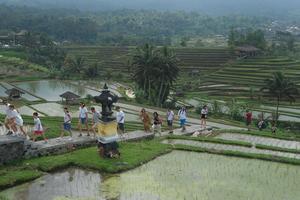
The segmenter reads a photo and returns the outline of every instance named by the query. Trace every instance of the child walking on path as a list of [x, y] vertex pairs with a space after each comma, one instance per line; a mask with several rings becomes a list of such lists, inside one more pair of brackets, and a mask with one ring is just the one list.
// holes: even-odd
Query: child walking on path
[[60, 137], [58, 140], [62, 139], [64, 136], [64, 132], [68, 132], [70, 135], [71, 136], [69, 140], [72, 140], [71, 124], [71, 121], [72, 119], [67, 107], [65, 107], [64, 110], [65, 115], [64, 116], [64, 121]]
[[33, 139], [32, 139], [35, 143], [36, 137], [42, 136], [44, 140], [44, 143], [47, 143], [47, 138], [45, 136], [41, 121], [39, 117], [37, 112], [34, 112], [33, 115], [34, 122], [33, 135]]

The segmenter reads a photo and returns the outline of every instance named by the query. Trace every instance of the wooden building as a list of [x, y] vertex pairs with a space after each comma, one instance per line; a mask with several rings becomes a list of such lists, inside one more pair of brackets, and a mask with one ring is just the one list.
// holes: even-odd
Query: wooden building
[[80, 96], [69, 91], [66, 92], [60, 95], [61, 99], [62, 97], [62, 103], [65, 99], [66, 104], [75, 104], [79, 103]]
[[235, 50], [236, 55], [240, 58], [243, 58], [254, 57], [260, 54], [261, 52], [261, 50], [253, 46], [239, 46], [241, 47], [237, 47]]
[[7, 94], [9, 99], [17, 99], [21, 98], [22, 95], [25, 94], [25, 93], [18, 89], [14, 88], [6, 90], [5, 94], [6, 93]]

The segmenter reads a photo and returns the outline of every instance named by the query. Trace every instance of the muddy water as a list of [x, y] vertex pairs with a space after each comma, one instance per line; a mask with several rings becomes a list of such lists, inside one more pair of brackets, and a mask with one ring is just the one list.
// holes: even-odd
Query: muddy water
[[244, 199], [259, 200], [295, 200], [299, 199], [300, 193], [300, 167], [295, 166], [263, 161], [222, 156], [189, 152], [174, 151], [170, 153], [133, 170], [120, 174], [102, 177], [99, 173], [85, 171], [77, 169], [70, 169], [66, 171], [45, 176], [33, 182], [4, 191], [0, 195], [1, 195], [13, 200], [42, 200], [63, 199], [128, 200], [182, 200], [186, 199], [191, 200], [240, 200]]
[[100, 94], [99, 92], [85, 88], [84, 85], [78, 85], [78, 86], [67, 82], [55, 80], [46, 80], [42, 81], [38, 81], [26, 82], [15, 83], [15, 85], [21, 88], [34, 94], [39, 97], [40, 97], [49, 101], [58, 101], [62, 99], [59, 95], [67, 91], [70, 91], [82, 97], [84, 97], [88, 94], [95, 96]]

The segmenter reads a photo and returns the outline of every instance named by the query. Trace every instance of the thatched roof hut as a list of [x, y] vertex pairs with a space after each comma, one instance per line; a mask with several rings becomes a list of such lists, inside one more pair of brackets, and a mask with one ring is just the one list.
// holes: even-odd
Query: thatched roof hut
[[13, 89], [9, 89], [4, 92], [8, 95], [9, 100], [10, 99], [16, 99], [21, 98], [22, 94], [26, 94], [24, 92], [16, 88], [11, 88]]
[[246, 46], [242, 46], [238, 47], [235, 49], [236, 53], [239, 57], [253, 57], [258, 55], [261, 51], [261, 50], [253, 46], [247, 45]]
[[68, 91], [60, 95], [61, 99], [62, 97], [62, 102], [64, 98], [66, 102], [66, 104], [73, 103], [77, 103], [78, 99], [79, 101], [80, 96], [69, 91]]

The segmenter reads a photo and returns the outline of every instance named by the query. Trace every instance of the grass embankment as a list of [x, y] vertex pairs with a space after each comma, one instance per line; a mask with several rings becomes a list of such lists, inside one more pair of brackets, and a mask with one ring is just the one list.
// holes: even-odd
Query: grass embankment
[[[181, 136], [169, 135], [171, 136], [167, 136], [167, 139], [189, 140], [193, 141], [204, 142], [222, 144], [227, 145], [231, 145], [247, 147], [251, 148], [253, 146], [252, 143], [249, 142], [239, 141], [226, 140], [218, 138], [208, 137], [197, 137]], [[255, 144], [255, 148], [259, 149], [275, 151], [283, 152], [288, 153], [300, 154], [300, 150], [296, 149], [292, 149], [279, 147], [267, 145], [259, 144]]]
[[245, 158], [254, 159], [258, 159], [268, 161], [278, 162], [287, 164], [300, 165], [300, 160], [296, 159], [269, 155], [263, 154], [247, 153], [234, 151], [226, 150], [220, 150], [210, 149], [199, 147], [194, 147], [186, 145], [179, 145], [177, 144], [173, 146], [174, 149], [179, 150], [189, 151], [205, 153], [219, 154], [220, 155], [231, 156]]
[[267, 145], [257, 144], [254, 146], [259, 149], [268, 150], [283, 152], [289, 153], [300, 154], [300, 150], [296, 149], [291, 149], [279, 147]]
[[261, 131], [257, 130], [249, 130], [251, 131], [243, 130], [214, 130], [213, 132], [216, 134], [226, 133], [230, 133], [243, 134], [257, 136], [265, 137], [277, 139], [287, 140], [294, 141], [300, 141], [300, 135], [299, 133], [283, 131], [282, 130], [278, 130], [275, 134], [270, 131], [272, 130], [265, 130]]
[[[0, 167], [0, 190], [6, 188], [11, 187], [15, 185], [30, 181], [35, 179], [41, 176], [43, 173], [40, 171], [29, 169], [24, 169], [16, 167], [2, 167], [2, 170]], [[1, 196], [0, 198], [1, 200]]]
[[40, 176], [44, 173], [66, 168], [72, 166], [86, 169], [97, 170], [103, 173], [116, 173], [132, 169], [145, 163], [159, 156], [169, 152], [172, 150], [170, 146], [165, 144], [161, 144], [159, 140], [155, 139], [153, 140], [147, 140], [138, 142], [120, 143], [120, 147], [121, 157], [117, 159], [104, 159], [99, 157], [96, 147], [77, 150], [66, 154], [54, 156], [43, 157], [25, 160], [24, 160], [0, 167], [0, 189], [2, 189], [34, 179]]
[[217, 138], [207, 137], [194, 137], [184, 136], [171, 135], [167, 136], [167, 139], [173, 139], [184, 140], [188, 140], [202, 142], [215, 143], [219, 144], [232, 145], [248, 147], [252, 147], [252, 144], [248, 142], [240, 141], [231, 141]]

